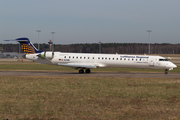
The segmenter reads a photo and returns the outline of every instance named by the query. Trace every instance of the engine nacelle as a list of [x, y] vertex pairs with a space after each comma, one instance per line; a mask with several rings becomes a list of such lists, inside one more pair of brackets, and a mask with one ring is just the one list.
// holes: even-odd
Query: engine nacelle
[[54, 52], [49, 52], [51, 51], [47, 52], [42, 52], [41, 54], [41, 58], [45, 59], [44, 58], [52, 59], [54, 56]]

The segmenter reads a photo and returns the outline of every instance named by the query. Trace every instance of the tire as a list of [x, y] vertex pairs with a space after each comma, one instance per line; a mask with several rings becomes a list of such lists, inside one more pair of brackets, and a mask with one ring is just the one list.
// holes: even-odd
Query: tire
[[85, 70], [81, 69], [79, 71], [80, 74], [84, 73], [84, 71]]
[[90, 69], [86, 69], [86, 73], [90, 73], [91, 72]]

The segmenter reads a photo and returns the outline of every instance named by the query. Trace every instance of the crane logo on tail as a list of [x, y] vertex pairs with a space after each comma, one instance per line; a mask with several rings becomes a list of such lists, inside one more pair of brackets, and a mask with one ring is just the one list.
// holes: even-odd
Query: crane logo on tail
[[35, 52], [34, 48], [30, 45], [22, 43], [21, 42], [21, 47], [23, 50], [25, 54], [30, 54], [35, 53]]

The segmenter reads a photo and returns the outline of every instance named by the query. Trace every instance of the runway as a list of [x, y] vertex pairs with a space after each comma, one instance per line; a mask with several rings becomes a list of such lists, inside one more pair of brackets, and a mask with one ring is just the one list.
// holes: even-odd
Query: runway
[[60, 72], [54, 71], [56, 72], [50, 71], [0, 71], [0, 76], [45, 76], [50, 77], [50, 76], [73, 77], [110, 77], [127, 78], [180, 78], [180, 74], [178, 73], [170, 73], [166, 75], [163, 73], [133, 73], [117, 72], [93, 72], [89, 74], [85, 73], [84, 74], [80, 74], [77, 72]]

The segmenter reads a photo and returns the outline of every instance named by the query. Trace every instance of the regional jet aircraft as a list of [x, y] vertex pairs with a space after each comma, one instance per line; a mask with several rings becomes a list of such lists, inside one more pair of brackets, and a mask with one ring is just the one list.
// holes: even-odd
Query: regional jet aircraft
[[24, 57], [27, 59], [35, 61], [39, 63], [45, 64], [56, 65], [64, 66], [74, 68], [79, 70], [79, 73], [89, 73], [92, 71], [89, 69], [108, 67], [118, 67], [127, 68], [125, 67], [134, 68], [141, 68], [160, 69], [165, 69], [165, 74], [167, 74], [168, 70], [172, 70], [177, 67], [176, 65], [169, 61], [165, 58], [160, 56], [140, 55], [136, 55], [116, 54], [101, 54], [81, 53], [69, 53], [59, 52], [45, 51], [47, 52], [37, 50], [33, 44], [32, 44], [28, 38], [17, 38], [19, 39], [11, 40], [4, 40], [7, 41], [15, 41], [19, 42], [25, 54]]

